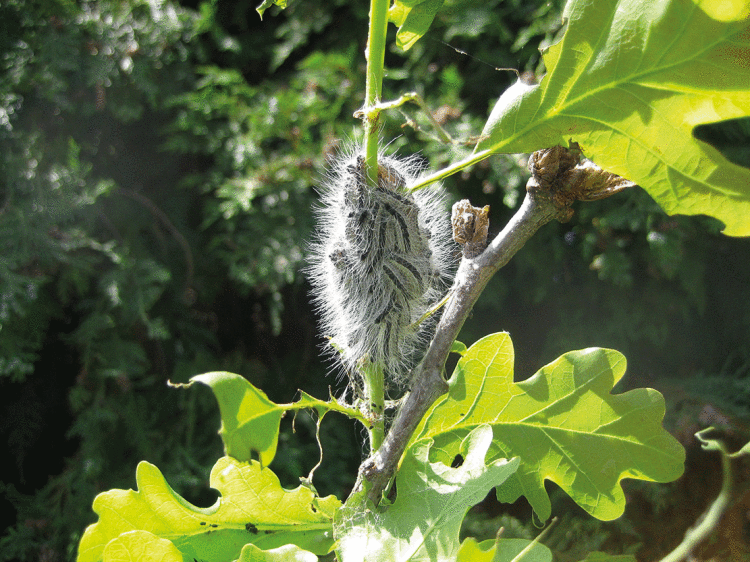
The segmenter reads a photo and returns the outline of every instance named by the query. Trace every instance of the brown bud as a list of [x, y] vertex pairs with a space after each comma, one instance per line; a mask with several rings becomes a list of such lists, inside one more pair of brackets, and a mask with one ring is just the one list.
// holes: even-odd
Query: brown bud
[[558, 146], [538, 151], [532, 154], [529, 160], [529, 168], [532, 174], [527, 184], [527, 191], [533, 191], [538, 196], [551, 197], [559, 211], [558, 221], [564, 222], [572, 217], [572, 203], [577, 200], [590, 201], [607, 197], [636, 184], [619, 176], [603, 170], [591, 161], [582, 156], [582, 152], [577, 143], [572, 142], [569, 148]]
[[465, 258], [470, 259], [476, 257], [483, 251], [487, 244], [487, 240], [489, 223], [489, 206], [484, 206], [483, 208], [473, 207], [467, 198], [454, 204], [452, 208], [452, 213], [453, 239], [463, 247], [463, 254]]

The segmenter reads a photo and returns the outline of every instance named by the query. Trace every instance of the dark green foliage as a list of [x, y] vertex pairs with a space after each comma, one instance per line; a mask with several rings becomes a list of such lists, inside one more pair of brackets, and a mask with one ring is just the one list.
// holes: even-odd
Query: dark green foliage
[[[214, 502], [204, 483], [221, 446], [215, 434], [217, 408], [209, 392], [169, 390], [166, 380], [181, 382], [198, 373], [224, 369], [243, 374], [277, 401], [290, 401], [298, 387], [323, 398], [332, 383], [318, 357], [319, 337], [301, 271], [326, 158], [360, 134], [352, 114], [363, 102], [367, 3], [294, 1], [282, 12], [270, 7], [261, 24], [253, 2], [87, 2], [10, 0], [0, 4], [0, 337], [0, 453], [6, 459], [0, 477], [4, 511], [17, 513], [0, 539], [0, 560], [73, 559], [80, 533], [94, 518], [90, 505], [96, 492], [133, 486], [133, 469], [141, 458], [159, 465], [177, 491], [202, 506]], [[570, 224], [546, 226], [491, 284], [461, 338], [468, 343], [497, 329], [513, 333], [521, 373], [529, 374], [564, 350], [594, 345], [620, 348], [636, 369], [658, 376], [684, 376], [698, 370], [728, 378], [750, 359], [748, 241], [723, 238], [712, 221], [666, 217], [644, 192], [637, 190], [579, 208]], [[563, 2], [485, 2], [447, 1], [426, 36], [405, 54], [393, 48], [386, 56], [385, 98], [417, 89], [453, 137], [462, 142], [480, 133], [488, 108], [516, 76], [493, 67], [513, 67], [541, 75], [538, 46], [554, 40]], [[522, 158], [497, 157], [445, 182], [453, 197], [492, 206], [491, 231], [497, 232], [521, 199], [526, 176]], [[336, 443], [315, 476], [319, 491], [345, 497], [362, 453], [361, 436], [333, 415], [322, 424], [322, 443]], [[415, 105], [401, 108], [424, 132], [402, 127], [405, 116], [394, 110], [383, 119], [383, 137], [401, 154], [420, 152], [433, 169], [469, 153], [471, 146], [439, 144]], [[275, 470], [289, 487], [318, 460], [312, 423], [299, 417], [296, 432], [284, 427]], [[749, 150], [745, 121], [725, 129], [703, 128], [701, 134], [740, 161]]]
[[[180, 466], [181, 479], [203, 473], [204, 452], [184, 438], [185, 428], [170, 431], [186, 408], [176, 400], [165, 400], [164, 380], [172, 374], [174, 331], [191, 320], [179, 287], [185, 281], [169, 258], [179, 246], [170, 238], [169, 221], [159, 206], [172, 190], [157, 189], [150, 181], [169, 181], [175, 167], [140, 158], [157, 148], [154, 131], [143, 132], [145, 120], [163, 111], [165, 100], [177, 90], [192, 87], [193, 73], [186, 46], [196, 17], [167, 5], [89, 3], [85, 4], [9, 2], [2, 6], [4, 53], [0, 97], [3, 101], [2, 144], [2, 235], [0, 343], [4, 415], [2, 430], [5, 465], [6, 499], [17, 512], [18, 521], [4, 520], [10, 530], [0, 540], [2, 559], [73, 558], [75, 541], [90, 518], [90, 499], [96, 492], [113, 484], [128, 486], [131, 457], [168, 455], [170, 459], [191, 449], [192, 465]], [[206, 329], [180, 338], [190, 354], [195, 354], [194, 342], [209, 346], [214, 338]], [[193, 197], [185, 193], [181, 206]]]

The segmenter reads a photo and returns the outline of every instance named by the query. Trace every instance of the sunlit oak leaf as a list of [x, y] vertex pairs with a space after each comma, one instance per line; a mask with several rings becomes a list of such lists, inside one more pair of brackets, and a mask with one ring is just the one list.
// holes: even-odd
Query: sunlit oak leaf
[[326, 554], [332, 545], [332, 523], [334, 512], [342, 505], [334, 496], [319, 498], [310, 489], [301, 486], [291, 491], [282, 488], [276, 475], [268, 468], [262, 468], [258, 462], [241, 463], [230, 457], [223, 457], [213, 466], [209, 484], [221, 494], [213, 506], [204, 509], [194, 506], [174, 492], [156, 467], [146, 462], [139, 463], [136, 473], [137, 490], [112, 490], [99, 494], [94, 500], [93, 509], [99, 516], [99, 521], [87, 528], [79, 546], [78, 562], [94, 562], [102, 559], [102, 553], [109, 542], [131, 531], [141, 530], [172, 542], [187, 560], [197, 559], [207, 562], [235, 561], [244, 545], [251, 543], [265, 550], [293, 544], [317, 554]]
[[257, 6], [256, 10], [262, 20], [265, 11], [273, 5], [276, 5], [283, 9], [287, 7], [287, 0], [263, 0], [261, 4]]
[[563, 13], [568, 26], [561, 41], [543, 51], [547, 73], [539, 85], [527, 85], [519, 81], [501, 96], [490, 115], [472, 160], [494, 152], [528, 153], [555, 145], [568, 146], [570, 139], [579, 143], [585, 155], [603, 169], [639, 184], [670, 214], [706, 214], [724, 221], [726, 235], [750, 236], [750, 169], [729, 162], [714, 148], [692, 136], [697, 125], [750, 116], [750, 2], [746, 0], [569, 0]]
[[292, 545], [287, 545], [269, 550], [263, 550], [251, 544], [244, 547], [239, 558], [235, 562], [317, 562], [318, 557], [311, 552], [303, 550], [296, 546]]
[[277, 447], [280, 421], [286, 409], [283, 405], [278, 405], [271, 401], [263, 391], [255, 387], [240, 375], [226, 372], [212, 372], [192, 377], [192, 381], [203, 383], [211, 388], [219, 404], [222, 424], [219, 433], [224, 443], [225, 453], [241, 461], [251, 461], [253, 453], [257, 454], [262, 465], [267, 466], [274, 458]]
[[211, 372], [191, 377], [191, 383], [172, 385], [180, 387], [189, 387], [194, 381], [210, 386], [218, 402], [221, 416], [221, 426], [219, 433], [223, 441], [226, 454], [240, 461], [248, 462], [256, 455], [263, 466], [268, 466], [275, 456], [279, 437], [279, 424], [285, 412], [306, 409], [316, 409], [319, 423], [326, 412], [333, 411], [343, 414], [368, 425], [361, 412], [338, 401], [332, 397], [327, 401], [317, 399], [303, 392], [297, 402], [285, 404], [277, 404], [270, 400], [264, 392], [253, 385], [240, 375], [227, 372]]
[[517, 468], [519, 459], [484, 461], [492, 439], [492, 430], [486, 426], [479, 426], [467, 435], [460, 447], [465, 457], [460, 467], [453, 468], [440, 462], [429, 462], [430, 440], [423, 440], [408, 451], [396, 476], [397, 497], [393, 504], [384, 508], [364, 509], [357, 505], [341, 509], [336, 517], [337, 553], [341, 562], [455, 562], [459, 547], [459, 534], [461, 523], [468, 509], [483, 499], [492, 487], [502, 484]]
[[552, 552], [544, 545], [524, 539], [505, 539], [489, 540], [478, 543], [474, 538], [467, 538], [461, 543], [456, 562], [553, 562]]
[[399, 28], [396, 38], [397, 46], [405, 51], [409, 50], [429, 29], [437, 13], [442, 7], [444, 0], [395, 0], [389, 11], [389, 19]]
[[184, 558], [180, 552], [169, 540], [160, 538], [145, 531], [132, 531], [122, 534], [108, 543], [103, 550], [103, 562], [183, 562]]
[[638, 389], [615, 395], [609, 393], [625, 372], [626, 362], [622, 354], [613, 350], [594, 348], [566, 353], [523, 382], [513, 383], [513, 349], [510, 337], [504, 333], [488, 335], [472, 345], [460, 360], [449, 382], [449, 392], [438, 400], [428, 412], [415, 433], [412, 442], [435, 441], [430, 458], [450, 464], [460, 452], [460, 444], [467, 434], [480, 425], [490, 424], [494, 437], [489, 459], [521, 457], [520, 469], [497, 491], [500, 501], [512, 502], [524, 494], [541, 520], [546, 520], [551, 514], [550, 500], [544, 488], [545, 478], [555, 482], [591, 515], [603, 520], [615, 519], [623, 513], [626, 501], [619, 482], [624, 478], [663, 482], [675, 480], [683, 471], [684, 451], [680, 444], [660, 426], [665, 410], [663, 396], [653, 389]]

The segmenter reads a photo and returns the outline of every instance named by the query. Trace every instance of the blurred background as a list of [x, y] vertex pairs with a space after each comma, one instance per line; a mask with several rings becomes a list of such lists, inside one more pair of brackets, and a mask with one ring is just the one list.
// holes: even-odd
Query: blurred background
[[[277, 402], [291, 402], [300, 388], [320, 398], [342, 393], [343, 382], [328, 374], [302, 268], [327, 158], [361, 134], [352, 114], [363, 102], [368, 2], [290, 0], [288, 10], [269, 9], [262, 23], [255, 10], [258, 1], [5, 0], [0, 7], [0, 479], [0, 560], [73, 561], [83, 528], [97, 519], [90, 504], [99, 491], [135, 487], [135, 465], [142, 459], [158, 465], [176, 491], [201, 507], [214, 503], [217, 494], [207, 486], [209, 469], [222, 452], [217, 404], [208, 389], [174, 390], [166, 385], [211, 370], [239, 372]], [[551, 484], [554, 512], [562, 521], [545, 541], [561, 560], [579, 560], [589, 550], [634, 554], [649, 561], [673, 548], [720, 489], [718, 457], [699, 450], [692, 433], [708, 425], [718, 426], [738, 445], [747, 441], [750, 410], [750, 239], [726, 238], [713, 218], [668, 216], [638, 187], [603, 201], [578, 206], [571, 222], [547, 224], [490, 283], [460, 337], [467, 345], [490, 332], [510, 331], [516, 350], [516, 379], [524, 379], [565, 351], [591, 346], [614, 347], [628, 356], [629, 368], [623, 388], [648, 385], [664, 392], [669, 406], [665, 424], [688, 449], [687, 473], [679, 482], [663, 485], [624, 482], [629, 501], [625, 517], [607, 524], [590, 519]], [[491, 106], [516, 75], [495, 67], [513, 67], [540, 76], [545, 72], [538, 49], [553, 42], [559, 32], [563, 0], [447, 0], [428, 34], [405, 54], [392, 47], [386, 55], [385, 99], [416, 89], [454, 139], [467, 142], [480, 133]], [[527, 156], [496, 156], [444, 182], [451, 202], [463, 198], [491, 207], [491, 232], [499, 231], [523, 199]], [[321, 426], [325, 457], [314, 482], [321, 493], [346, 497], [366, 446], [362, 430], [331, 414]], [[472, 146], [440, 143], [415, 105], [387, 113], [382, 130], [391, 152], [421, 155], [432, 170], [461, 158]], [[318, 460], [314, 421], [301, 414], [294, 432], [286, 419], [274, 468], [285, 486], [295, 487]], [[489, 539], [503, 525], [507, 537], [536, 535], [529, 504], [500, 505], [490, 496], [468, 516], [463, 533]], [[740, 560], [750, 552], [750, 497], [739, 502], [698, 559]], [[697, 129], [696, 133], [737, 163], [750, 166], [750, 119]]]

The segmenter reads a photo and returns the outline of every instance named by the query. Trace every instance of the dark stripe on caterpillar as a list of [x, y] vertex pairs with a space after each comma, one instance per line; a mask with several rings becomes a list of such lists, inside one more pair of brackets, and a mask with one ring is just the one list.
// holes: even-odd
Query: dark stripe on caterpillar
[[401, 283], [396, 274], [385, 264], [383, 266], [383, 270], [386, 275], [396, 287], [402, 294], [406, 294], [407, 290], [405, 286]]
[[389, 213], [396, 219], [399, 224], [401, 231], [402, 235], [402, 239], [404, 243], [404, 251], [407, 252], [411, 251], [411, 247], [409, 231], [406, 223], [404, 219], [398, 211], [397, 211], [387, 203], [383, 203], [385, 209]]
[[417, 282], [420, 287], [422, 287], [422, 277], [416, 268], [404, 258], [398, 255], [393, 255], [391, 259], [399, 265], [406, 269], [410, 272]]

